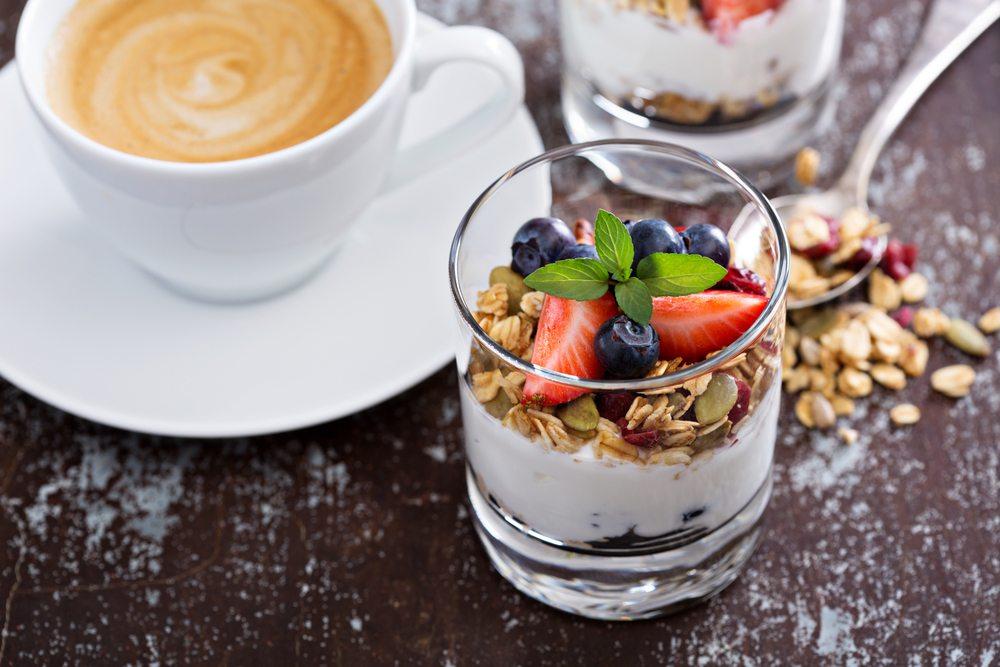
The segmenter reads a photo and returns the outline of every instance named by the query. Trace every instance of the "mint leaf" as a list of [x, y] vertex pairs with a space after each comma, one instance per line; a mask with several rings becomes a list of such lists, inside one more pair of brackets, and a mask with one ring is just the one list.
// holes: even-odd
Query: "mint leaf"
[[615, 297], [619, 306], [626, 315], [638, 323], [645, 325], [649, 323], [652, 312], [652, 296], [644, 283], [636, 277], [632, 277], [626, 282], [620, 283], [615, 286]]
[[627, 281], [631, 274], [631, 268], [634, 256], [634, 248], [628, 231], [618, 217], [602, 208], [597, 215], [594, 228], [596, 251], [602, 263], [615, 278], [622, 282]]
[[637, 267], [637, 275], [645, 284], [652, 296], [679, 296], [701, 292], [713, 286], [727, 274], [727, 269], [708, 258], [698, 255], [693, 255], [666, 253], [653, 253], [640, 261]]
[[525, 278], [525, 283], [534, 290], [559, 297], [582, 301], [598, 299], [608, 291], [608, 272], [599, 260], [587, 259], [568, 259], [549, 264], [538, 269]]

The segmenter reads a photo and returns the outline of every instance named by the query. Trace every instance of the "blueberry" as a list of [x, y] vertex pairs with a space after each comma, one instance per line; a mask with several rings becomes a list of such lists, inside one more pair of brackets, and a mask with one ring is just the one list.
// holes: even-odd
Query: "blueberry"
[[728, 240], [725, 234], [720, 228], [710, 224], [698, 223], [686, 228], [681, 236], [689, 254], [700, 255], [711, 259], [723, 267], [728, 267], [730, 258], [730, 250]]
[[594, 343], [595, 354], [605, 370], [608, 377], [622, 379], [644, 377], [655, 365], [659, 356], [659, 338], [655, 329], [650, 325], [641, 325], [624, 315], [618, 315], [603, 323], [597, 332]]
[[559, 260], [573, 259], [580, 258], [599, 259], [595, 247], [590, 244], [583, 244], [579, 243], [574, 245], [566, 247], [557, 258]]
[[632, 223], [628, 228], [633, 244], [635, 253], [632, 267], [634, 271], [642, 259], [654, 253], [660, 252], [667, 253], [685, 253], [685, 245], [680, 235], [667, 221], [659, 219], [645, 219]]
[[512, 252], [512, 268], [525, 277], [540, 267], [557, 260], [564, 248], [575, 243], [574, 235], [564, 221], [555, 218], [534, 218], [523, 224], [515, 234], [511, 248]]

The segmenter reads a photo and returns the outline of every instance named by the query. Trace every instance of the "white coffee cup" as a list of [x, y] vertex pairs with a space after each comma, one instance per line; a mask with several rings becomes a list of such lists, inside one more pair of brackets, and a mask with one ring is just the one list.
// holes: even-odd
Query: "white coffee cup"
[[[466, 150], [504, 124], [523, 98], [523, 65], [511, 42], [492, 30], [476, 27], [448, 28], [417, 38], [415, 0], [376, 0], [386, 19], [395, 48], [393, 68], [376, 92], [347, 119], [303, 143], [260, 156], [225, 162], [203, 163], [170, 162], [131, 155], [100, 144], [77, 132], [53, 112], [46, 95], [47, 52], [58, 26], [76, 0], [28, 0], [16, 35], [16, 58], [22, 84], [40, 124], [55, 167], [84, 214], [130, 259], [180, 292], [207, 300], [238, 301], [268, 296], [297, 285], [318, 269], [343, 239], [350, 225], [377, 195], [439, 165]], [[502, 83], [494, 98], [448, 128], [414, 146], [401, 150], [396, 147], [409, 96], [423, 85], [438, 66], [459, 61], [480, 63], [498, 74]]]

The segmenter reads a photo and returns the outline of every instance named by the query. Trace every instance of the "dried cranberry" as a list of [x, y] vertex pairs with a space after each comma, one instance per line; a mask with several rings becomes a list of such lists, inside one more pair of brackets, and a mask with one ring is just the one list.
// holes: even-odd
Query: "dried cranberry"
[[766, 296], [766, 285], [765, 280], [751, 270], [740, 268], [732, 267], [728, 269], [727, 275], [717, 284], [717, 289], [727, 290], [759, 295]]
[[887, 263], [883, 260], [880, 264], [881, 269], [896, 281], [901, 281], [907, 277], [911, 272], [911, 270], [903, 261], [899, 260]]
[[634, 400], [634, 394], [626, 391], [605, 393], [595, 395], [598, 411], [601, 416], [611, 421], [616, 422], [624, 418], [629, 408]]
[[838, 249], [840, 245], [840, 237], [839, 232], [840, 224], [838, 220], [829, 218], [825, 218], [829, 231], [829, 238], [825, 242], [814, 245], [802, 251], [802, 254], [811, 259], [817, 259], [828, 256]]
[[868, 264], [873, 258], [878, 243], [878, 239], [873, 237], [867, 237], [862, 240], [861, 248], [856, 251], [849, 261], [849, 265], [856, 270], [860, 269]]
[[638, 431], [623, 433], [623, 439], [631, 444], [640, 447], [650, 447], [656, 444], [660, 438], [660, 434], [655, 430], [645, 430], [643, 431]]
[[909, 327], [913, 320], [914, 312], [912, 308], [908, 306], [903, 306], [891, 314], [891, 317], [901, 326], [905, 328]]
[[737, 391], [737, 400], [727, 415], [731, 423], [736, 424], [745, 417], [748, 411], [751, 392], [750, 386], [742, 380], [736, 379]]
[[916, 244], [904, 244], [902, 247], [902, 254], [901, 259], [911, 270], [915, 269], [916, 264], [919, 252], [919, 246]]

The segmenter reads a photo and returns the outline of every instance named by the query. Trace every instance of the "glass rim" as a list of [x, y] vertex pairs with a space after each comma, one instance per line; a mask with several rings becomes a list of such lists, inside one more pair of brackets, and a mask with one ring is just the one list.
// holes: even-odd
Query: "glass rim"
[[[790, 249], [782, 223], [766, 196], [738, 172], [724, 163], [697, 151], [674, 144], [640, 139], [606, 139], [583, 143], [566, 145], [546, 151], [508, 170], [487, 187], [476, 199], [464, 215], [453, 238], [449, 256], [449, 279], [453, 299], [463, 322], [479, 343], [506, 363], [524, 373], [537, 376], [545, 380], [590, 391], [644, 391], [677, 385], [723, 367], [753, 345], [782, 308], [789, 278]], [[533, 167], [607, 146], [635, 146], [683, 160], [719, 174], [744, 194], [754, 206], [764, 214], [776, 236], [778, 247], [774, 287], [766, 307], [753, 323], [742, 335], [716, 355], [672, 372], [651, 378], [619, 379], [590, 379], [563, 373], [535, 365], [518, 357], [491, 338], [475, 319], [459, 284], [458, 261], [464, 235], [479, 209], [502, 187], [516, 176]]]

